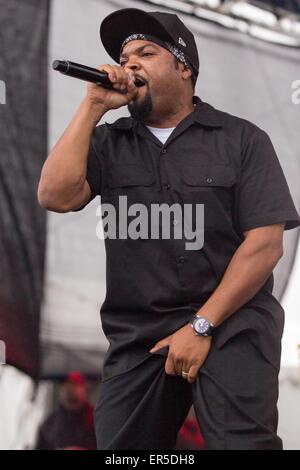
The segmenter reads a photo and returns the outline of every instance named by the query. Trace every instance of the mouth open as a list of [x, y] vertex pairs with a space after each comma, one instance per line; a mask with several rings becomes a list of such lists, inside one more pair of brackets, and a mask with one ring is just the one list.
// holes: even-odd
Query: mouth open
[[136, 87], [140, 88], [146, 85], [146, 81], [140, 77], [136, 77], [134, 82]]

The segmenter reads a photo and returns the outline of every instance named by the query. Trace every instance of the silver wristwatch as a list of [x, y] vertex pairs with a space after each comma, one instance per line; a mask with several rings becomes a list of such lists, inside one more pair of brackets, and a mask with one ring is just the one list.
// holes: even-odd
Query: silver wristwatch
[[211, 321], [205, 317], [201, 316], [199, 316], [195, 314], [190, 321], [190, 323], [194, 331], [197, 336], [212, 336], [215, 327]]

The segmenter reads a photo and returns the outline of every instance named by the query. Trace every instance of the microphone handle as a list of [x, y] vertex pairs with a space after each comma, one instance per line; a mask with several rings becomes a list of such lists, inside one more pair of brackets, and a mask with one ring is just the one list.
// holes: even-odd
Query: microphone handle
[[102, 72], [94, 68], [89, 67], [84, 65], [69, 61], [65, 60], [54, 60], [52, 67], [53, 69], [71, 77], [80, 79], [86, 81], [91, 82], [109, 89], [113, 89], [113, 83], [109, 80], [107, 72], [103, 71]]

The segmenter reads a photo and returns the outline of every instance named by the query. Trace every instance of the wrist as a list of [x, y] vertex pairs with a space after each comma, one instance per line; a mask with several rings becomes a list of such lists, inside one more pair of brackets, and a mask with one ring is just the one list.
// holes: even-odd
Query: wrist
[[215, 330], [215, 326], [207, 317], [200, 315], [196, 313], [197, 314], [194, 314], [190, 320], [190, 325], [192, 328], [196, 336], [208, 337], [212, 336]]
[[108, 110], [104, 105], [100, 103], [96, 103], [88, 97], [85, 97], [82, 102], [81, 104], [81, 108], [83, 112], [90, 121], [95, 126], [103, 116]]

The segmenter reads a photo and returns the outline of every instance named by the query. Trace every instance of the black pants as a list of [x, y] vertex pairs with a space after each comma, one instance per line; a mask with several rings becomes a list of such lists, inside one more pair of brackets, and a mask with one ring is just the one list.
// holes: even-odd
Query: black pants
[[204, 364], [199, 370], [196, 381], [191, 385], [183, 377], [166, 375], [164, 368], [166, 357], [157, 353], [151, 354], [130, 370], [106, 380], [101, 384], [100, 397], [95, 410], [95, 425], [98, 449], [105, 450], [170, 450], [174, 449], [178, 432], [192, 404], [208, 450], [227, 449], [247, 449], [251, 450], [268, 449], [282, 449], [282, 440], [276, 435], [278, 416], [277, 410], [278, 388], [278, 372], [262, 355], [251, 340], [248, 333], [244, 331], [232, 338], [220, 349], [216, 348], [213, 343], [209, 354]]

